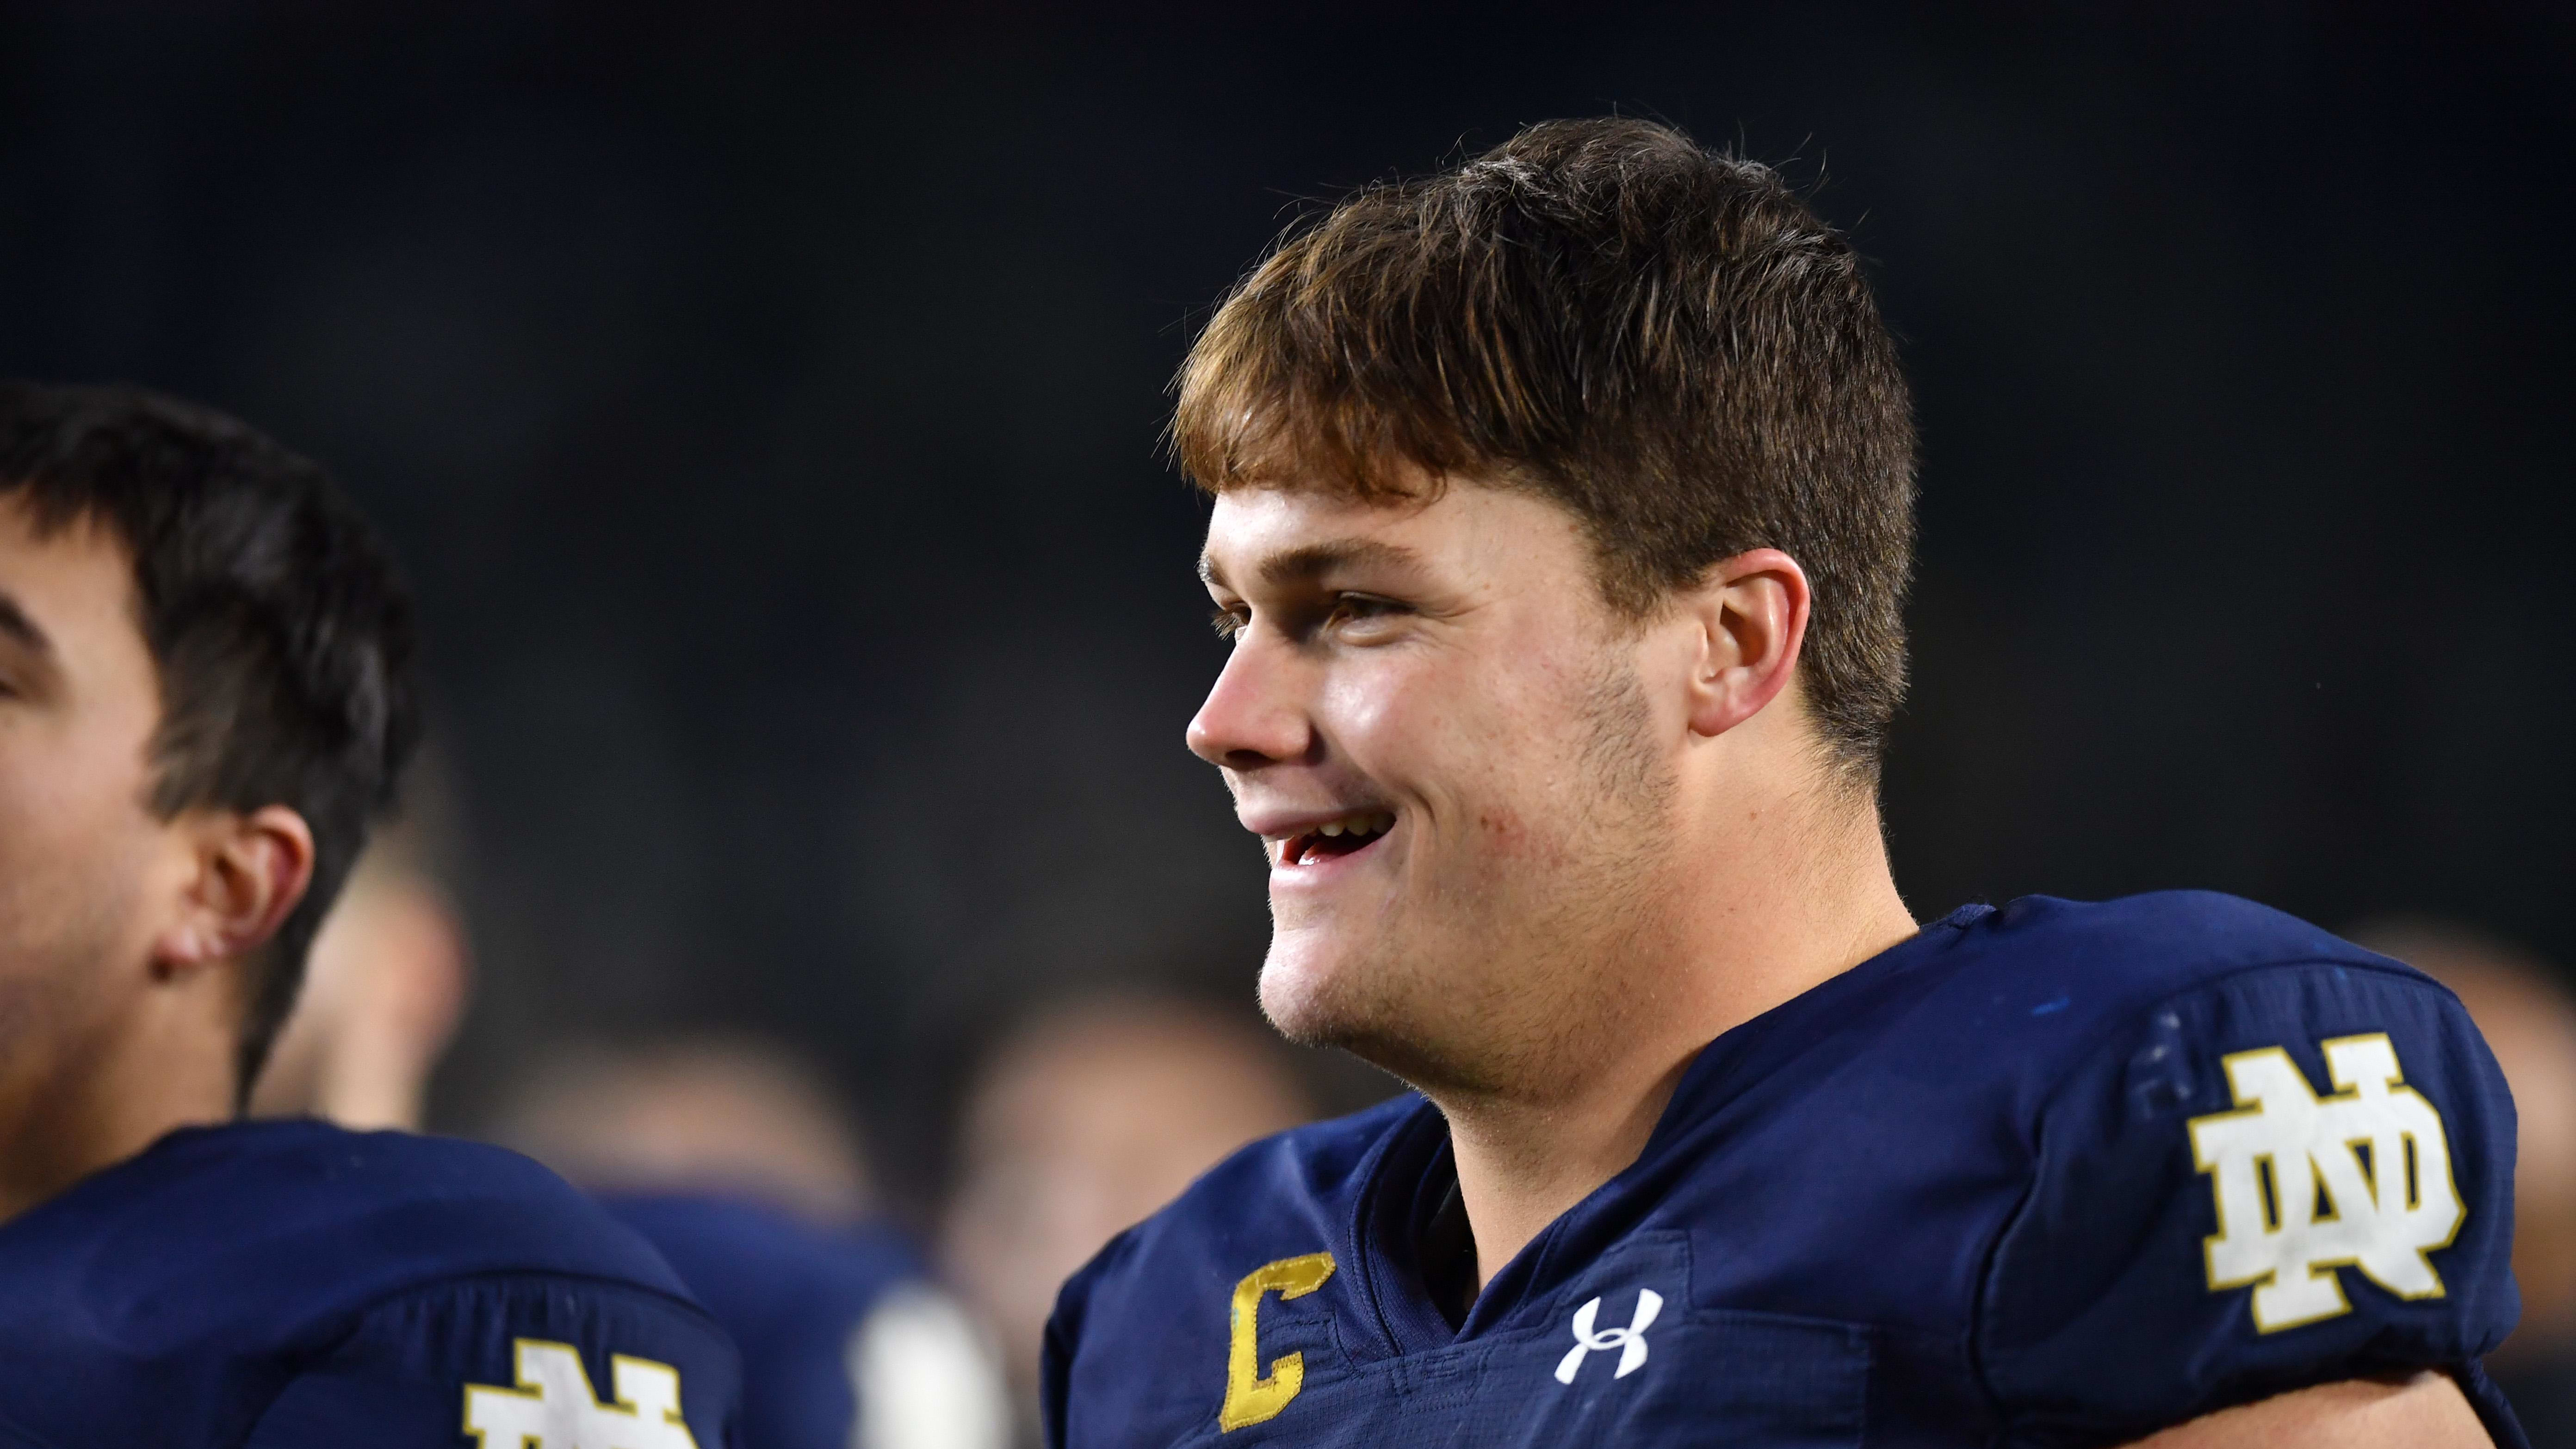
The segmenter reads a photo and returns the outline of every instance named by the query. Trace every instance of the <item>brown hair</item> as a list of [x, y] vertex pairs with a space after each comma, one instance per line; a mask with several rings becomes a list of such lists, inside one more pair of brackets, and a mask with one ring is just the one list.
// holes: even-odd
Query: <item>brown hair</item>
[[1212, 493], [1245, 486], [1330, 487], [1365, 499], [1404, 497], [1457, 476], [1533, 490], [1573, 511], [1599, 550], [1604, 598], [1637, 618], [1726, 558], [1763, 546], [1784, 549], [1809, 573], [1814, 599], [1800, 667], [1825, 743], [1840, 762], [1871, 775], [1906, 682], [1902, 602], [1912, 556], [1915, 440], [1908, 389], [1853, 249], [1769, 168], [1709, 151], [1666, 125], [1616, 118], [1541, 123], [1464, 165], [1428, 178], [1371, 185], [1285, 238], [1224, 299], [1181, 367], [1171, 443], [1184, 474]]

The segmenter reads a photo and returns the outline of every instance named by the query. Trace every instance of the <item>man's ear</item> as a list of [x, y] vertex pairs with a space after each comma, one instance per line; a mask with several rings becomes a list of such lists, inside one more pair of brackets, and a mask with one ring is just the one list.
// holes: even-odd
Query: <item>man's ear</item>
[[1688, 720], [1693, 733], [1712, 737], [1740, 725], [1770, 704], [1792, 681], [1809, 615], [1811, 597], [1808, 580], [1799, 564], [1781, 549], [1763, 548], [1732, 557], [1713, 566], [1698, 586], [1678, 594], [1677, 603], [1698, 625], [1700, 651], [1690, 681]]
[[246, 813], [210, 809], [191, 813], [180, 822], [192, 848], [191, 873], [185, 883], [178, 916], [157, 940], [153, 963], [160, 974], [174, 976], [252, 953], [271, 938], [302, 899], [312, 880], [315, 846], [310, 828], [298, 812], [278, 804]]

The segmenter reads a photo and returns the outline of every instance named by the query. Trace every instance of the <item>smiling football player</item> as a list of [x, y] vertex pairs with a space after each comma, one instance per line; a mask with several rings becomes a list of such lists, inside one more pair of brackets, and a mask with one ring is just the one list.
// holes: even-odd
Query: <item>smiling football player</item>
[[1286, 239], [1223, 302], [1184, 366], [1174, 436], [1184, 470], [1214, 497], [1201, 569], [1232, 652], [1188, 734], [1268, 851], [1274, 928], [1260, 1000], [1286, 1036], [1350, 1049], [1419, 1089], [1376, 1110], [1256, 1143], [1112, 1245], [1065, 1288], [1049, 1337], [1049, 1436], [1064, 1449], [1180, 1445], [2472, 1445], [2521, 1439], [2479, 1361], [2510, 1329], [2511, 1101], [2459, 1003], [2424, 976], [2255, 904], [2191, 892], [2088, 905], [2036, 897], [1917, 922], [1891, 880], [1877, 805], [1878, 758], [1903, 689], [1915, 441], [1907, 389], [1855, 254], [1772, 173], [1638, 120], [1551, 122], [1443, 175], [1369, 188]]

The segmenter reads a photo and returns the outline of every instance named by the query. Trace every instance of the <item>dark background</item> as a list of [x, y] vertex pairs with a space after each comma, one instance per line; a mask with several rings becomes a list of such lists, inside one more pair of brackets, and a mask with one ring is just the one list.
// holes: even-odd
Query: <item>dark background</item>
[[1871, 256], [1918, 388], [1925, 443], [1916, 684], [1886, 786], [1900, 881], [1924, 915], [1969, 898], [2212, 885], [2333, 923], [2396, 907], [2450, 912], [2576, 960], [2570, 881], [2576, 285], [2576, 25], [2561, 8], [2031, 5], [1500, 9], [1244, 8], [1241, 19], [1071, 18], [1006, 6], [839, 16], [799, 9], [642, 21], [633, 7], [520, 6], [351, 21], [322, 8], [0, 10], [0, 372], [152, 384], [232, 408], [336, 468], [392, 534], [426, 600], [446, 769], [462, 794], [484, 995], [440, 1101], [467, 1123], [553, 1034], [715, 1023], [777, 1031], [822, 1056], [899, 1141], [975, 1030], [1046, 991], [1143, 975], [1247, 998], [1263, 932], [1259, 859], [1180, 731], [1220, 659], [1190, 567], [1203, 507], [1158, 459], [1165, 382], [1207, 303], [1306, 200], [1394, 171], [1429, 169], [1550, 115], [1642, 111], [1786, 165]]

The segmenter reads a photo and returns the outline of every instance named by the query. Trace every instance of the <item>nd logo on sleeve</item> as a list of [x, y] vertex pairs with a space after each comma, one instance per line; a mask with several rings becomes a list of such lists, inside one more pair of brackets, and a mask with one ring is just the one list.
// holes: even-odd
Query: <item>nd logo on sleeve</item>
[[2321, 1042], [2336, 1093], [2320, 1098], [2287, 1052], [2276, 1047], [2231, 1054], [2222, 1060], [2237, 1110], [2191, 1119], [2189, 1129], [2198, 1171], [2211, 1175], [2220, 1231], [2204, 1241], [2210, 1288], [2223, 1291], [2255, 1283], [2250, 1309], [2259, 1332], [2268, 1333], [2335, 1316], [2350, 1309], [2335, 1269], [2347, 1264], [2401, 1299], [2440, 1297], [2444, 1288], [2426, 1253], [2450, 1245], [2466, 1215], [2452, 1176], [2444, 1123], [2429, 1101], [2403, 1084], [2398, 1057], [2385, 1033]]
[[604, 1405], [598, 1400], [577, 1351], [569, 1345], [534, 1339], [514, 1340], [516, 1388], [468, 1384], [464, 1396], [464, 1429], [485, 1449], [698, 1449], [679, 1412], [679, 1374], [667, 1364], [619, 1355], [612, 1358], [616, 1404]]

